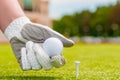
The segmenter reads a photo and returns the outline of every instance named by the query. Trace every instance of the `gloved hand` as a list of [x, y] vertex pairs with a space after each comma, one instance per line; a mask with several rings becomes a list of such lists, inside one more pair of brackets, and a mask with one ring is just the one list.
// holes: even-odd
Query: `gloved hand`
[[40, 45], [31, 41], [28, 41], [26, 44], [26, 49], [25, 47], [21, 49], [21, 56], [22, 54], [21, 58], [22, 66], [24, 70], [32, 69], [37, 70], [41, 69], [43, 66], [44, 70], [49, 70], [53, 67], [51, 63], [50, 64], [50, 59], [47, 53], [45, 53], [45, 52]]
[[[55, 37], [60, 39], [62, 42], [64, 46], [65, 47], [69, 47], [73, 45], [74, 43], [74, 42], [66, 38], [62, 35], [46, 26], [38, 24], [37, 24], [30, 22], [28, 18], [26, 17], [21, 17], [19, 18], [18, 18], [11, 22], [7, 28], [6, 29], [4, 33], [5, 35], [9, 40], [11, 44], [13, 50], [17, 59], [20, 64], [20, 65], [23, 70], [33, 69], [37, 70], [35, 69], [40, 69], [41, 67], [41, 65], [38, 66], [39, 62], [36, 60], [36, 56], [34, 54], [31, 54], [33, 50], [32, 49], [32, 47], [28, 46], [26, 46], [26, 42], [31, 41], [35, 42], [33, 43], [41, 44], [47, 39], [51, 37]], [[26, 67], [24, 66], [29, 66], [29, 64], [24, 65], [22, 64], [27, 62], [29, 62], [32, 67]], [[26, 58], [28, 59], [25, 59], [25, 56], [28, 56]], [[34, 51], [38, 52], [35, 49], [34, 50]], [[42, 60], [46, 60], [46, 61], [48, 60], [44, 59]], [[31, 51], [28, 50], [30, 50], [31, 48]], [[22, 52], [23, 54], [20, 53]], [[34, 55], [34, 57], [32, 56]], [[27, 55], [26, 54], [27, 52]]]

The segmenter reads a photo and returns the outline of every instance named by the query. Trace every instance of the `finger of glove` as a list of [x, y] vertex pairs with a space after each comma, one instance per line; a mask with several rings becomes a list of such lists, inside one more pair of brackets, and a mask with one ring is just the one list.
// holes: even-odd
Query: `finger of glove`
[[32, 67], [33, 70], [37, 70], [41, 69], [41, 65], [38, 63], [37, 58], [33, 50], [33, 44], [35, 44], [31, 41], [28, 41], [26, 44], [27, 53], [27, 57], [29, 62]]
[[46, 26], [40, 25], [41, 24], [28, 23], [30, 24], [26, 24], [22, 30], [21, 33], [22, 35], [25, 39], [33, 41], [33, 42], [42, 43], [48, 38], [53, 37], [59, 38], [62, 42], [64, 46], [65, 47], [69, 47], [74, 45], [74, 42], [72, 40], [68, 39], [59, 33]]
[[66, 61], [65, 61], [64, 57], [60, 56], [62, 55], [56, 55], [58, 56], [53, 56], [50, 61], [53, 66], [57, 68], [58, 68], [65, 65]]
[[24, 46], [21, 50], [21, 57], [22, 69], [25, 70], [30, 70], [31, 68], [31, 66], [29, 62], [28, 61], [27, 56], [27, 52], [25, 47]]
[[13, 37], [10, 41], [12, 49], [19, 64], [20, 64], [21, 70], [22, 68], [21, 55], [21, 48], [24, 47], [25, 47], [25, 43], [22, 42], [15, 37]]
[[34, 43], [33, 48], [36, 54], [38, 60], [41, 65], [44, 69], [45, 70], [50, 70], [52, 67], [52, 65], [51, 65], [49, 56], [47, 55], [39, 44], [35, 44]]

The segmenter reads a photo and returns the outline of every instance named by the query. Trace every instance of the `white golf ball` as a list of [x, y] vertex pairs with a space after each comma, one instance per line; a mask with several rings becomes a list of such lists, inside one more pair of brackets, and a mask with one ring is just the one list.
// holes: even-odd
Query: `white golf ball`
[[63, 49], [63, 45], [61, 41], [57, 38], [51, 37], [53, 38], [49, 38], [46, 40], [45, 41], [43, 44], [43, 48], [50, 57], [54, 56], [59, 55], [62, 53]]

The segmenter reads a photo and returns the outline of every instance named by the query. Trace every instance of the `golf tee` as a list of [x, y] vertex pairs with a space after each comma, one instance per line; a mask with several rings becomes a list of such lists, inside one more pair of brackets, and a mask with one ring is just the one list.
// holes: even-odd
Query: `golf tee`
[[80, 62], [79, 61], [75, 61], [76, 69], [76, 78], [78, 78], [79, 74], [79, 66]]

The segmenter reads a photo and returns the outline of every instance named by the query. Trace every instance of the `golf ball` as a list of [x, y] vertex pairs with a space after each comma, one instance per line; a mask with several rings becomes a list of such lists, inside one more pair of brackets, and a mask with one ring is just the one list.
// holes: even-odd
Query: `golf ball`
[[57, 38], [51, 37], [53, 38], [49, 38], [46, 40], [45, 41], [43, 44], [43, 48], [50, 57], [54, 56], [59, 55], [62, 53], [63, 49], [63, 45], [61, 41]]

